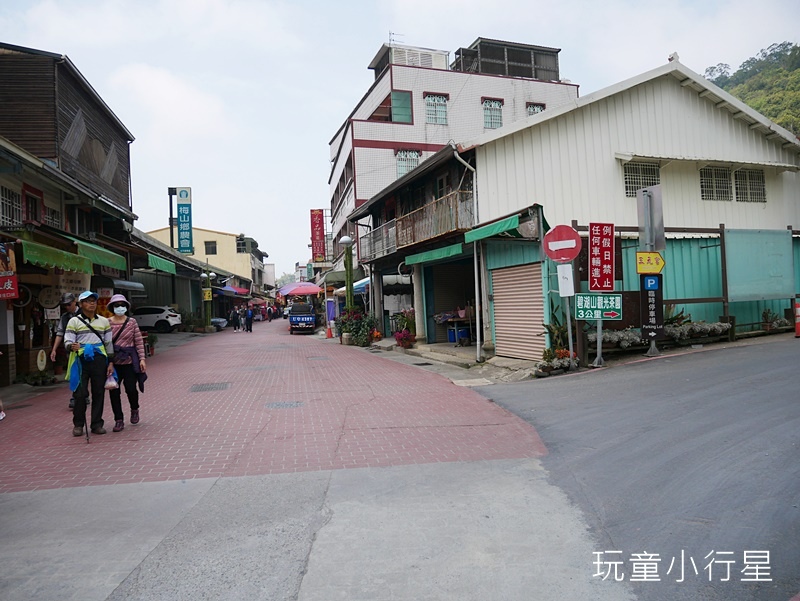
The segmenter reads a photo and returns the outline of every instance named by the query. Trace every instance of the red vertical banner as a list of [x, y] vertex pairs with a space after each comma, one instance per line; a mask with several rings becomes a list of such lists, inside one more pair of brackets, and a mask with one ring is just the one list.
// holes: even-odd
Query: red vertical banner
[[323, 209], [311, 209], [311, 228], [312, 258], [315, 263], [324, 262], [326, 258], [325, 239], [324, 214]]
[[605, 292], [614, 291], [615, 285], [614, 243], [615, 229], [614, 224], [604, 223], [590, 223], [588, 247], [589, 257], [589, 290], [593, 292]]
[[19, 298], [18, 284], [16, 272], [15, 255], [12, 244], [0, 244], [0, 300], [14, 299]]

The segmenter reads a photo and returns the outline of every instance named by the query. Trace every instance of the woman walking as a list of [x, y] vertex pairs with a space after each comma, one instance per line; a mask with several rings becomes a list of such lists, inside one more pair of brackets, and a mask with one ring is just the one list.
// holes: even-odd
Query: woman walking
[[240, 318], [238, 308], [234, 307], [231, 311], [229, 316], [229, 320], [233, 326], [234, 332], [238, 332], [240, 328]]
[[137, 384], [141, 386], [145, 378], [146, 367], [143, 337], [136, 321], [126, 314], [130, 312], [130, 304], [122, 294], [116, 294], [109, 300], [108, 309], [114, 314], [109, 320], [112, 330], [112, 338], [114, 349], [114, 362], [120, 386], [110, 391], [110, 399], [115, 421], [112, 432], [121, 432], [124, 428], [124, 418], [121, 401], [121, 390], [124, 389], [130, 405], [130, 424], [139, 424], [139, 392]]

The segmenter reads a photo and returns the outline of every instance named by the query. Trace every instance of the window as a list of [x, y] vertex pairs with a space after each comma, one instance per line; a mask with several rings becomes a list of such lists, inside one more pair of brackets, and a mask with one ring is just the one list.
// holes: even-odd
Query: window
[[370, 116], [368, 120], [373, 121], [378, 121], [404, 123], [412, 123], [412, 101], [411, 92], [399, 91], [401, 92], [392, 92], [386, 96]]
[[216, 241], [204, 241], [205, 251], [205, 255], [217, 255], [217, 246]]
[[426, 113], [426, 123], [431, 124], [447, 125], [447, 97], [444, 95], [435, 95], [431, 94], [426, 96], [425, 95]]
[[412, 123], [412, 115], [411, 92], [391, 92], [391, 118], [392, 122], [407, 123]]
[[720, 201], [732, 201], [732, 196], [731, 173], [729, 168], [719, 167], [709, 167], [700, 169], [701, 200]]
[[483, 99], [484, 123], [484, 127], [488, 129], [494, 129], [502, 127], [502, 113], [503, 101], [496, 99]]
[[21, 224], [22, 220], [22, 211], [21, 194], [3, 186], [0, 186], [0, 225], [6, 226], [17, 225]]
[[735, 172], [735, 182], [736, 200], [740, 202], [766, 202], [765, 182], [763, 170], [747, 169], [741, 169]]
[[541, 103], [534, 103], [530, 102], [526, 104], [527, 115], [530, 116], [540, 113], [546, 109], [546, 105]]
[[59, 210], [44, 206], [43, 220], [46, 225], [56, 228], [62, 228], [61, 217], [61, 213]]
[[41, 213], [42, 199], [27, 193], [26, 193], [25, 196], [24, 210], [23, 211], [25, 220], [30, 221], [41, 222], [42, 220]]
[[420, 151], [412, 150], [399, 150], [397, 153], [397, 177], [399, 178], [408, 173], [418, 166], [420, 157]]
[[444, 174], [440, 175], [436, 178], [436, 199], [441, 198], [451, 192], [450, 179], [449, 172]]
[[236, 238], [236, 252], [241, 254], [242, 253], [247, 253], [247, 245], [244, 236], [240, 236]]
[[654, 186], [660, 184], [660, 169], [658, 164], [654, 163], [629, 162], [624, 164], [623, 170], [624, 172], [625, 197], [636, 197], [637, 190], [648, 187]]

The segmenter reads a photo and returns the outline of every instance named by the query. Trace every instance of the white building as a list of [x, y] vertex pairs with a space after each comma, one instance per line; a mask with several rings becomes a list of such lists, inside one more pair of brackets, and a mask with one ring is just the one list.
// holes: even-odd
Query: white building
[[[454, 62], [450, 63], [449, 52], [394, 44], [384, 44], [368, 67], [375, 71], [375, 81], [330, 141], [331, 172], [330, 177], [331, 230], [333, 239], [334, 269], [342, 270], [342, 251], [337, 241], [345, 234], [358, 240], [354, 224], [347, 222], [347, 216], [373, 196], [453, 140], [471, 139], [487, 131], [515, 122], [542, 111], [546, 113], [577, 98], [578, 86], [559, 80], [558, 49], [478, 38], [470, 47], [456, 50]], [[444, 193], [458, 187], [459, 182], [441, 181], [440, 185]]]
[[[495, 223], [495, 228], [478, 228], [464, 237], [479, 244], [487, 281], [481, 281], [487, 340], [494, 339], [498, 355], [538, 360], [544, 347], [542, 322], [549, 322], [550, 301], [558, 300], [551, 263], [542, 256], [538, 241], [516, 246], [497, 238], [497, 224], [538, 204], [550, 225], [574, 224], [584, 233], [589, 222], [612, 223], [630, 240], [620, 252], [623, 268], [616, 278], [618, 292], [638, 292], [639, 283], [634, 264], [638, 221], [636, 190], [660, 185], [663, 201], [663, 222], [667, 236], [664, 279], [664, 303], [683, 308], [697, 320], [716, 321], [718, 316], [735, 318], [737, 324], [753, 325], [765, 308], [783, 312], [800, 292], [800, 230], [800, 142], [795, 136], [674, 59], [663, 66], [477, 138], [461, 147], [476, 152], [478, 225]], [[576, 271], [576, 288], [585, 278], [586, 268]]]

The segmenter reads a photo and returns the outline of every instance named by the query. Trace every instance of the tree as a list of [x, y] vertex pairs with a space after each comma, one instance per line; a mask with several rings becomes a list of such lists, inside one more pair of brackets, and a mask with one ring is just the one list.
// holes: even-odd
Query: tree
[[705, 77], [781, 126], [795, 134], [800, 136], [800, 46], [789, 42], [775, 43], [766, 49], [762, 49], [757, 56], [745, 60], [736, 72], [731, 73], [729, 64], [720, 63], [705, 70]]
[[283, 273], [276, 281], [276, 288], [280, 289], [283, 286], [287, 284], [295, 281], [295, 274]]

